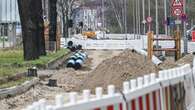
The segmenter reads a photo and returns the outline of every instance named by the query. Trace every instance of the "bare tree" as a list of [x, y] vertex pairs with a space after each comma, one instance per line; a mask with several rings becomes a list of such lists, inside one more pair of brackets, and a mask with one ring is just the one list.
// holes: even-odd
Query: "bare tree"
[[69, 27], [68, 22], [71, 18], [73, 10], [73, 7], [76, 0], [59, 0], [58, 3], [61, 10], [63, 23], [63, 37], [68, 38], [69, 36], [69, 32], [68, 34], [69, 30], [68, 32]]

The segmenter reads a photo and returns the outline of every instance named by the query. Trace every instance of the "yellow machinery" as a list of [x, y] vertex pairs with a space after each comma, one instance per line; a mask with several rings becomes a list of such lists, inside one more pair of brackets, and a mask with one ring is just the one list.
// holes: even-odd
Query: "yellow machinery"
[[88, 38], [92, 39], [96, 37], [96, 33], [92, 31], [85, 31], [87, 32], [83, 32], [82, 35], [87, 37]]

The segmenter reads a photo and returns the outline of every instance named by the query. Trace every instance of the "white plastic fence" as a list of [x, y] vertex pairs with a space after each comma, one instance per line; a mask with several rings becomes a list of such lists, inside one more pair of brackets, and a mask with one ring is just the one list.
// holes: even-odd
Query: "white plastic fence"
[[[121, 40], [98, 40], [84, 39], [74, 38], [70, 39], [70, 38], [66, 40], [63, 38], [61, 38], [61, 48], [66, 47], [67, 42], [71, 40], [72, 42], [73, 40], [74, 44], [79, 44], [83, 46], [83, 49], [108, 49], [112, 50], [121, 49], [125, 49], [129, 48], [130, 49], [135, 48], [140, 49], [147, 48], [147, 37], [145, 36], [141, 36], [141, 39], [137, 39]], [[164, 48], [173, 48], [175, 46], [174, 41], [159, 41], [159, 45], [163, 46], [161, 47]], [[190, 53], [195, 51], [195, 43], [193, 42], [188, 42], [188, 52]], [[183, 39], [181, 42], [181, 52], [183, 52]]]
[[[123, 84], [123, 91], [117, 92], [114, 85], [109, 85], [107, 89], [107, 94], [103, 94], [103, 90], [101, 87], [97, 87], [95, 91], [95, 95], [91, 94], [90, 90], [84, 90], [82, 98], [78, 100], [78, 96], [76, 92], [69, 93], [69, 102], [65, 104], [64, 99], [65, 99], [63, 95], [57, 95], [55, 99], [55, 105], [48, 105], [45, 99], [41, 99], [40, 101], [36, 102], [29, 106], [23, 110], [186, 110], [184, 109], [191, 110], [195, 110], [194, 101], [194, 97], [195, 93], [194, 88], [194, 75], [193, 70], [195, 70], [195, 67], [193, 68], [188, 64], [179, 67], [167, 70], [159, 71], [158, 75], [154, 73], [140, 77], [136, 78], [138, 79], [133, 79], [129, 81], [125, 81]], [[194, 62], [195, 65], [195, 59]]]
[[100, 39], [104, 39], [104, 38], [108, 39], [117, 40], [125, 40], [123, 39], [132, 40], [141, 39], [142, 35], [130, 34], [106, 34], [100, 33], [102, 34], [97, 34], [97, 38]]
[[[141, 40], [137, 39], [138, 40], [99, 40], [83, 39], [79, 39], [74, 38], [70, 39], [67, 39], [67, 42], [71, 40], [72, 42], [73, 40], [74, 44], [75, 44], [79, 45], [78, 44], [82, 45], [83, 49], [98, 49], [96, 50], [101, 49], [125, 49], [130, 48], [128, 49], [137, 48], [142, 48]], [[61, 43], [62, 47], [67, 43], [63, 42], [66, 40], [62, 39], [61, 40], [62, 41]], [[138, 45], [139, 44], [141, 45]]]

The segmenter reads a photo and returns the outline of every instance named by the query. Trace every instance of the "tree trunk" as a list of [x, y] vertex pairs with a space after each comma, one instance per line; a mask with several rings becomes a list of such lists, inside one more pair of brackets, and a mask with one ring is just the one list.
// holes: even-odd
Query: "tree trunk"
[[64, 10], [62, 11], [63, 17], [62, 15], [63, 27], [63, 37], [66, 38], [66, 32], [65, 28], [66, 22], [65, 17]]
[[69, 24], [68, 21], [69, 23], [69, 19], [68, 15], [65, 15], [66, 19], [65, 28], [66, 38], [69, 38]]
[[43, 30], [42, 13], [42, 6], [37, 4], [41, 4], [41, 0], [18, 0], [18, 4], [20, 17], [22, 28], [23, 45], [24, 55], [24, 59], [27, 60], [31, 60], [38, 59], [41, 54], [45, 54], [44, 44], [44, 40], [43, 35], [44, 37]]
[[50, 44], [49, 48], [52, 52], [55, 48], [53, 48], [57, 45], [55, 44], [56, 42], [56, 37], [57, 23], [57, 10], [56, 3], [57, 5], [57, 0], [49, 0], [49, 22], [50, 20], [49, 29], [49, 46]]
[[39, 43], [39, 49], [40, 55], [46, 55], [45, 46], [45, 41], [44, 32], [44, 28], [43, 13], [43, 8], [41, 8], [42, 6], [42, 0], [38, 0], [40, 1], [35, 3], [37, 4], [35, 5], [37, 8], [37, 12], [36, 10], [37, 14], [36, 16], [37, 24], [37, 35], [38, 39], [37, 39]]

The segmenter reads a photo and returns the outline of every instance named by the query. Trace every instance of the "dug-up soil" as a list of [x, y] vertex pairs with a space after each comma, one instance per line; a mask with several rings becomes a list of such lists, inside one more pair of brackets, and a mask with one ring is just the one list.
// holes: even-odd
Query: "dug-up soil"
[[144, 56], [139, 54], [134, 51], [130, 50], [125, 50], [125, 51], [119, 54], [119, 55], [109, 59], [105, 60], [100, 64], [89, 74], [87, 76], [78, 90], [87, 89], [95, 90], [95, 87], [103, 87], [105, 90], [109, 84], [112, 84], [116, 86], [116, 88], [121, 88], [124, 81], [129, 80], [136, 77], [151, 73], [155, 73], [158, 71], [158, 67], [157, 67], [150, 61]]
[[32, 103], [41, 99], [44, 98], [47, 100], [51, 101], [47, 103], [54, 103], [54, 99], [56, 94], [62, 94], [66, 92], [64, 90], [60, 88], [56, 88], [52, 87], [53, 88], [40, 84], [32, 88], [28, 91], [23, 94], [13, 97], [0, 100], [0, 110], [20, 110], [27, 106], [27, 105], [31, 105]]
[[192, 54], [188, 54], [182, 57], [182, 58], [177, 61], [175, 61], [173, 57], [170, 57], [166, 58], [166, 59], [163, 63], [158, 66], [160, 70], [168, 69], [176, 67], [182, 65], [187, 64], [191, 64], [192, 66], [194, 55]]
[[77, 74], [75, 70], [70, 68], [66, 69], [63, 69], [58, 71], [58, 74], [54, 74], [50, 79], [56, 79], [57, 81], [57, 85], [65, 90], [67, 91], [65, 92], [69, 92], [73, 90], [74, 88], [79, 87], [79, 85], [84, 81], [82, 80], [86, 77], [85, 76], [84, 74]]
[[160, 70], [165, 69], [174, 68], [174, 67], [188, 63], [192, 63], [193, 57], [194, 56], [190, 54], [185, 56], [175, 63], [173, 59], [168, 59], [160, 65], [158, 66], [155, 65], [144, 56], [139, 54], [134, 51], [130, 50], [126, 50], [122, 52], [120, 51], [89, 51], [89, 56], [88, 60], [82, 69], [77, 71], [73, 69], [64, 68], [59, 70], [53, 70], [47, 71], [49, 70], [42, 71], [41, 75], [42, 74], [52, 74], [51, 79], [57, 79], [57, 84], [58, 82], [59, 87], [49, 87], [45, 85], [38, 85], [21, 95], [14, 97], [0, 100], [0, 110], [20, 110], [30, 104], [42, 98], [45, 98], [51, 102], [48, 103], [54, 103], [53, 100], [56, 94], [66, 94], [66, 99], [68, 99], [68, 94], [65, 92], [76, 91], [81, 91], [84, 89], [91, 89], [94, 94], [95, 87], [103, 87], [106, 91], [107, 86], [111, 84], [115, 85], [117, 90], [122, 89], [122, 85], [124, 81], [139, 77], [145, 75], [145, 74], [156, 73]]

